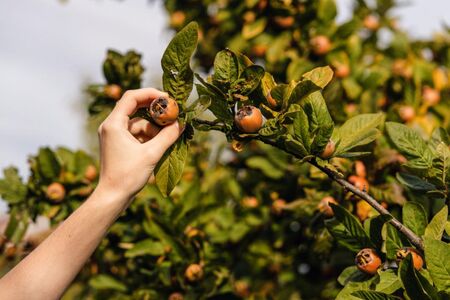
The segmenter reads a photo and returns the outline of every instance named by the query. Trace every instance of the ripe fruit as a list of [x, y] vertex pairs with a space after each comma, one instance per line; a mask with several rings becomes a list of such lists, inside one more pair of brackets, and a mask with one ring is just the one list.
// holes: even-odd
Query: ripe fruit
[[190, 264], [185, 271], [185, 278], [190, 282], [194, 282], [198, 281], [202, 279], [204, 274], [202, 266], [199, 264]]
[[251, 105], [247, 105], [240, 108], [235, 117], [235, 123], [239, 130], [245, 133], [254, 133], [258, 132], [261, 127], [262, 127], [263, 119], [262, 115], [259, 109]]
[[246, 197], [245, 196], [242, 200], [242, 206], [246, 208], [253, 208], [258, 207], [259, 203], [259, 202], [256, 197], [250, 196]]
[[15, 257], [17, 252], [17, 247], [14, 243], [10, 242], [7, 242], [3, 251], [3, 255], [8, 259], [11, 259]]
[[149, 111], [152, 118], [155, 123], [161, 126], [169, 125], [177, 120], [179, 112], [179, 108], [177, 102], [171, 98], [167, 98], [161, 97], [152, 101], [150, 105]]
[[267, 45], [261, 44], [257, 44], [253, 46], [252, 49], [253, 54], [258, 57], [263, 57], [265, 54], [268, 48]]
[[170, 294], [168, 298], [168, 300], [183, 300], [184, 298], [184, 297], [181, 293], [177, 292], [173, 292], [175, 293]]
[[243, 14], [243, 19], [245, 23], [253, 23], [255, 21], [256, 17], [256, 16], [255, 12], [251, 11], [248, 11]]
[[179, 28], [184, 24], [186, 17], [184, 12], [182, 11], [174, 11], [170, 17], [170, 25], [175, 28]]
[[368, 181], [364, 178], [354, 175], [353, 175], [348, 178], [348, 181], [353, 184], [356, 188], [362, 191], [364, 191], [363, 190], [367, 192], [369, 189], [369, 185]]
[[96, 179], [98, 174], [97, 172], [97, 168], [94, 165], [90, 164], [92, 165], [88, 165], [85, 171], [84, 176], [85, 179], [91, 182], [95, 180]]
[[392, 67], [392, 71], [394, 75], [404, 77], [404, 78], [409, 79], [411, 78], [413, 74], [413, 70], [411, 64], [409, 64], [407, 60], [403, 59], [397, 59], [393, 62]]
[[315, 37], [310, 40], [310, 44], [312, 48], [313, 53], [320, 56], [320, 55], [324, 55], [328, 53], [331, 49], [331, 43], [328, 37], [327, 37], [323, 35], [320, 35]]
[[369, 15], [364, 18], [363, 23], [364, 27], [372, 31], [374, 31], [378, 29], [380, 25], [378, 17], [374, 15]]
[[56, 182], [52, 182], [47, 188], [46, 192], [46, 196], [52, 201], [57, 203], [62, 201], [64, 199], [66, 192], [64, 186], [60, 183]]
[[185, 231], [186, 236], [191, 239], [197, 236], [203, 236], [203, 231], [202, 233], [199, 229], [189, 226], [188, 226]]
[[408, 105], [406, 105], [401, 107], [400, 107], [398, 112], [400, 117], [404, 122], [408, 122], [413, 120], [415, 117], [415, 111], [413, 107]]
[[441, 98], [440, 95], [439, 91], [428, 86], [426, 86], [423, 88], [422, 95], [423, 99], [424, 103], [425, 103], [430, 106], [433, 106], [439, 103]]
[[274, 19], [274, 21], [279, 27], [284, 28], [288, 28], [292, 27], [295, 21], [295, 18], [292, 16], [276, 16]]
[[350, 67], [348, 65], [344, 64], [338, 66], [336, 66], [334, 72], [335, 76], [340, 79], [348, 77], [350, 74]]
[[279, 108], [280, 105], [279, 104], [276, 99], [272, 97], [270, 91], [269, 91], [266, 96], [267, 102], [270, 108], [275, 109], [275, 110]]
[[236, 140], [233, 140], [231, 144], [232, 149], [237, 152], [241, 152], [244, 148], [244, 143], [240, 141]]
[[335, 150], [335, 142], [330, 139], [322, 152], [319, 156], [323, 159], [327, 159], [331, 157], [333, 154]]
[[356, 255], [355, 262], [356, 265], [359, 270], [368, 274], [372, 275], [376, 274], [377, 270], [380, 266], [381, 264], [381, 260], [380, 258], [374, 249], [368, 248], [364, 248], [366, 249], [363, 249]]
[[334, 216], [334, 213], [329, 203], [332, 203], [337, 205], [338, 203], [334, 198], [330, 196], [326, 196], [319, 202], [318, 207], [319, 211], [325, 215], [325, 216], [330, 217]]
[[363, 162], [358, 160], [359, 161], [355, 161], [355, 174], [360, 177], [365, 178], [366, 178], [367, 174], [366, 175], [366, 170], [365, 166]]
[[234, 283], [234, 290], [235, 294], [239, 296], [239, 297], [246, 298], [250, 296], [250, 292], [249, 285], [246, 281], [242, 280], [239, 280]]
[[277, 199], [273, 201], [271, 208], [272, 213], [274, 213], [276, 215], [280, 215], [285, 207], [286, 205], [286, 201], [282, 199]]
[[115, 84], [109, 84], [104, 87], [104, 94], [108, 97], [115, 100], [119, 100], [121, 98], [122, 94], [122, 89], [119, 85]]
[[260, 0], [258, 3], [258, 9], [261, 10], [265, 9], [267, 7], [268, 1], [269, 0]]
[[421, 269], [423, 266], [423, 259], [416, 249], [409, 247], [405, 247], [400, 249], [399, 249], [396, 254], [396, 259], [397, 263], [399, 263], [409, 254], [411, 254], [414, 267], [417, 271]]

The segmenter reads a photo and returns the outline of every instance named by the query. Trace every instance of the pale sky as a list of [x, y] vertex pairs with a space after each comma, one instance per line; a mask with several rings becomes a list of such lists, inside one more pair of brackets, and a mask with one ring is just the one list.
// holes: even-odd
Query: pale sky
[[[26, 159], [29, 154], [35, 154], [40, 146], [52, 146], [64, 145], [73, 148], [85, 148], [84, 129], [86, 117], [85, 107], [79, 104], [84, 100], [81, 92], [86, 82], [102, 82], [101, 65], [106, 49], [113, 48], [123, 51], [135, 49], [144, 54], [144, 64], [146, 68], [146, 83], [155, 82], [153, 78], [159, 78], [161, 73], [160, 58], [172, 34], [165, 27], [167, 18], [159, 0], [150, 3], [146, 0], [121, 1], [107, 0], [69, 0], [65, 5], [56, 0], [0, 0], [0, 170], [12, 164], [18, 167], [23, 177], [28, 175]], [[411, 5], [403, 8], [396, 12], [401, 18], [401, 26], [417, 37], [427, 37], [439, 29], [442, 23], [450, 24], [450, 0], [410, 0]], [[338, 0], [340, 11], [339, 20], [346, 19], [352, 0]]]

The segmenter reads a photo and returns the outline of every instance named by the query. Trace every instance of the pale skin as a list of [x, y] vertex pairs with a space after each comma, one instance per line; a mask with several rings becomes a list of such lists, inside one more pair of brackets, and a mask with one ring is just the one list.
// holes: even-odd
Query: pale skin
[[151, 87], [137, 90], [127, 91], [117, 103], [114, 109], [104, 122], [99, 126], [100, 156], [100, 176], [98, 186], [92, 194], [79, 208], [54, 230], [50, 236], [0, 280], [0, 299], [10, 299], [14, 300], [29, 299], [59, 299], [96, 248], [111, 226], [122, 212], [127, 208], [136, 193], [140, 191], [148, 181], [156, 165], [166, 151], [178, 138], [182, 130], [177, 122], [160, 129], [143, 119], [132, 119], [128, 118], [140, 107], [147, 107], [155, 98], [168, 95]]

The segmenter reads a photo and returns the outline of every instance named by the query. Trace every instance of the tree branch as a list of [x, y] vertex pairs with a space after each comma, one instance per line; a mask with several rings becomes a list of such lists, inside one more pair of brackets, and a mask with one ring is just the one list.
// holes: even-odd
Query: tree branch
[[[215, 130], [220, 131], [225, 133], [227, 132], [225, 127], [222, 123], [214, 121], [211, 121], [194, 118], [192, 121], [194, 124], [201, 125], [205, 125], [209, 127], [204, 131], [212, 130]], [[197, 129], [202, 130], [202, 129], [197, 127]]]
[[[405, 226], [397, 219], [375, 199], [367, 193], [360, 190], [352, 184], [346, 180], [340, 177], [339, 174], [332, 170], [325, 167], [321, 166], [314, 160], [310, 160], [309, 163], [325, 173], [328, 177], [342, 186], [346, 189], [350, 191], [355, 195], [362, 199], [368, 203], [381, 215], [387, 215], [391, 217], [389, 223], [393, 226], [400, 232], [405, 235], [412, 244], [418, 249], [423, 252], [424, 248], [422, 239], [418, 236], [411, 230]], [[258, 137], [257, 139], [267, 144], [271, 145], [275, 147], [280, 148], [276, 143], [270, 140], [263, 137]], [[302, 159], [297, 154], [290, 151], [286, 149], [281, 149], [297, 158]]]

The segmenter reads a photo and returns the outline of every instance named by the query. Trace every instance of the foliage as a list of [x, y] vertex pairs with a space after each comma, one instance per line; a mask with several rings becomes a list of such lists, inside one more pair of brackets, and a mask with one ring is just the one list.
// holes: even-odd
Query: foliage
[[[344, 24], [335, 24], [336, 7], [333, 0], [307, 2], [293, 1], [165, 1], [173, 27], [181, 29], [168, 46], [162, 58], [163, 86], [179, 103], [186, 130], [155, 170], [156, 183], [150, 182], [116, 223], [63, 299], [165, 299], [177, 292], [189, 299], [448, 299], [450, 272], [445, 262], [449, 254], [450, 228], [448, 217], [450, 163], [448, 131], [449, 127], [448, 40], [412, 42], [394, 26], [387, 13], [395, 3], [379, 0], [373, 9], [360, 0], [356, 2], [353, 19]], [[18, 246], [17, 255], [7, 255], [8, 243], [3, 250], [4, 271], [35, 246], [24, 233], [30, 220], [44, 214], [56, 225], [81, 204], [96, 185], [86, 171], [97, 163], [82, 151], [42, 148], [37, 155], [30, 158], [31, 177], [24, 183], [14, 168], [6, 169], [0, 183], [0, 195], [8, 202], [11, 217], [5, 234], [9, 243]], [[105, 85], [91, 85], [88, 90], [93, 99], [88, 110], [94, 118], [103, 118], [116, 102], [104, 91], [114, 83], [123, 91], [141, 86], [142, 67], [139, 54], [131, 51], [124, 55], [110, 50], [104, 62]], [[395, 217], [424, 241], [425, 268], [415, 270], [410, 254], [401, 262], [395, 261], [397, 249], [412, 246], [410, 238], [391, 225]], [[266, 120], [262, 128], [255, 134], [241, 134], [234, 121], [236, 110], [248, 104], [260, 108]], [[375, 249], [384, 263], [375, 276], [364, 274], [353, 265], [355, 252], [367, 247]], [[380, 214], [380, 203], [375, 209], [341, 186], [340, 180], [351, 183], [387, 207], [389, 214]], [[56, 203], [46, 195], [47, 186], [54, 182], [60, 182], [66, 190], [64, 200]], [[326, 34], [333, 44], [329, 52], [318, 55], [310, 38]], [[382, 27], [392, 31], [395, 37], [385, 48], [379, 46], [378, 32]], [[433, 86], [440, 94], [440, 101], [429, 103], [422, 93], [424, 86]], [[206, 77], [191, 70], [190, 60], [193, 53], [204, 68], [212, 71]], [[186, 277], [186, 269], [198, 263], [204, 275], [194, 282]], [[401, 108], [407, 105], [413, 106], [416, 117], [401, 124]], [[324, 196], [332, 196], [339, 205], [331, 204], [333, 217], [326, 214], [321, 205]], [[325, 159], [319, 157], [331, 139], [336, 144], [333, 154]], [[364, 20], [369, 15], [378, 16], [379, 28], [369, 29]], [[350, 75], [341, 77], [341, 63], [350, 68]], [[432, 61], [422, 55], [423, 49], [432, 49]], [[150, 120], [144, 108], [135, 114]], [[214, 131], [220, 131], [225, 138], [220, 143]], [[256, 51], [261, 44], [267, 48], [263, 55]], [[358, 187], [352, 176], [365, 183]], [[269, 95], [277, 103], [274, 107], [269, 101]], [[363, 173], [358, 169], [361, 164], [367, 168]]]

